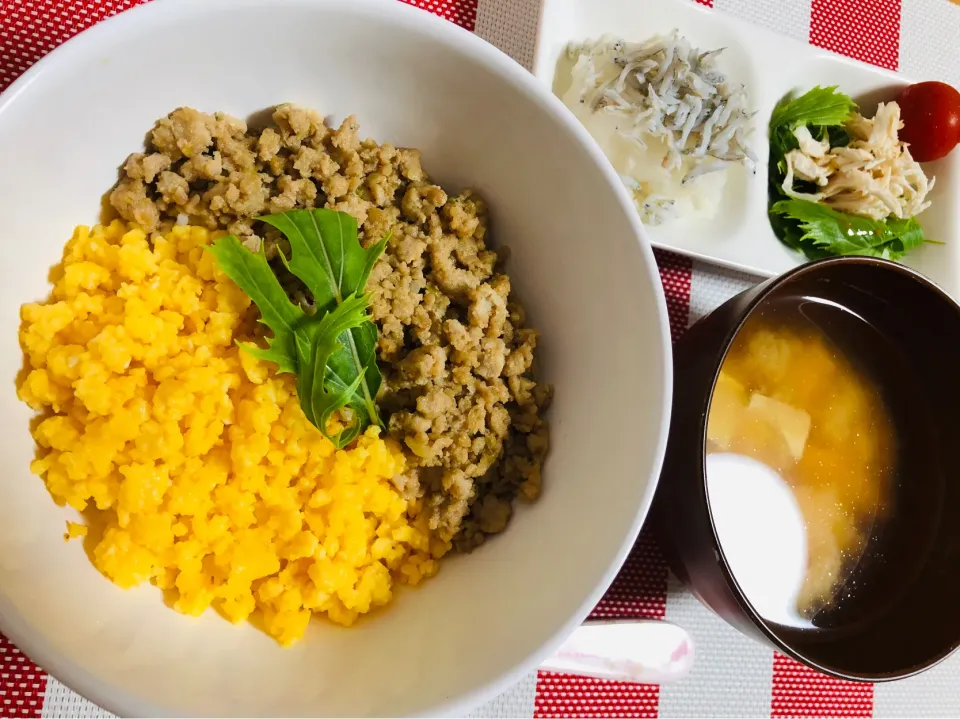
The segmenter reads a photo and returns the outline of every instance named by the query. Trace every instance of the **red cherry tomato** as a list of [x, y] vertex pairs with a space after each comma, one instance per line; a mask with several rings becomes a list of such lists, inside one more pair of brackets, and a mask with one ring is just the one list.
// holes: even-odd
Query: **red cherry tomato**
[[897, 101], [901, 109], [901, 118], [904, 125], [898, 136], [901, 140], [908, 143], [912, 157], [920, 162], [929, 162], [946, 156], [960, 141], [960, 92], [951, 86], [941, 82], [927, 81], [908, 86], [900, 94]]

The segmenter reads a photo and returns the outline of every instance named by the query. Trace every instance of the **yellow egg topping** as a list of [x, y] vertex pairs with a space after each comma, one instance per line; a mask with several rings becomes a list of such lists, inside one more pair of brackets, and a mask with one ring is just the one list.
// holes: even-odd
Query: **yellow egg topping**
[[449, 545], [431, 536], [426, 525], [408, 520], [407, 504], [390, 480], [406, 469], [401, 449], [372, 428], [348, 449], [338, 451], [305, 419], [296, 396], [294, 376], [274, 374], [274, 367], [241, 350], [236, 341], [252, 339], [256, 318], [248, 297], [221, 272], [205, 247], [215, 236], [203, 228], [183, 226], [148, 237], [140, 228], [117, 221], [107, 226], [78, 227], [54, 273], [54, 289], [49, 302], [22, 306], [20, 341], [28, 364], [18, 383], [19, 396], [42, 415], [32, 430], [39, 449], [31, 470], [43, 477], [54, 499], [83, 513], [84, 524], [68, 522], [66, 538], [83, 538], [97, 568], [121, 588], [151, 581], [169, 594], [177, 611], [197, 616], [212, 605], [231, 621], [240, 623], [257, 611], [264, 630], [285, 645], [302, 636], [313, 612], [345, 625], [391, 599], [395, 581], [412, 584], [433, 575]]

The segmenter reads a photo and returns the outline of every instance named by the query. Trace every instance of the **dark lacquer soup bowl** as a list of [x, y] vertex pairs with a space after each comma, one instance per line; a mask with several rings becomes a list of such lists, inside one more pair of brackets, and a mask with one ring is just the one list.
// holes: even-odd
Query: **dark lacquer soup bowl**
[[[710, 608], [743, 633], [830, 676], [861, 681], [883, 681], [914, 675], [947, 657], [960, 643], [960, 370], [960, 307], [933, 283], [909, 268], [881, 259], [845, 256], [812, 262], [737, 295], [691, 327], [675, 346], [675, 389], [669, 444], [654, 511], [674, 573]], [[790, 498], [760, 488], [789, 487]]]

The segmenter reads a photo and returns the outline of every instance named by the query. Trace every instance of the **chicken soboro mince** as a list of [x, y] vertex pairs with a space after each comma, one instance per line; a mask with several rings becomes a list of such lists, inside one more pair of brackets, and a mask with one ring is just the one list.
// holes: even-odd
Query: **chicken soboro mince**
[[378, 355], [384, 382], [377, 398], [391, 435], [405, 446], [410, 470], [393, 481], [412, 504], [414, 514], [427, 513], [431, 528], [461, 550], [470, 550], [507, 526], [515, 497], [536, 500], [541, 490], [541, 468], [548, 445], [548, 428], [541, 417], [551, 390], [533, 379], [537, 331], [526, 327], [523, 307], [511, 298], [511, 285], [496, 251], [487, 246], [487, 214], [483, 199], [468, 191], [453, 197], [431, 181], [421, 166], [419, 151], [359, 139], [357, 119], [348, 117], [337, 130], [327, 126], [318, 113], [287, 104], [276, 108], [270, 125], [259, 130], [223, 113], [207, 114], [183, 107], [157, 122], [150, 134], [146, 153], [130, 155], [109, 201], [122, 217], [152, 231], [180, 221], [235, 233], [252, 250], [263, 248], [292, 298], [309, 308], [311, 299], [297, 279], [285, 271], [278, 253], [290, 251], [283, 236], [254, 218], [293, 209], [321, 207], [348, 212], [357, 219], [364, 247], [388, 236], [388, 244], [372, 273], [367, 290], [373, 294], [372, 315], [380, 330]]

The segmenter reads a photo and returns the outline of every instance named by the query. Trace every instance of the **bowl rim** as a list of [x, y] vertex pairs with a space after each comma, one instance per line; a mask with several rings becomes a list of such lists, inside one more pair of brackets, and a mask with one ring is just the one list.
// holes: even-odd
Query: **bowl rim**
[[[428, 34], [438, 43], [484, 66], [523, 95], [565, 130], [572, 140], [582, 146], [603, 175], [625, 214], [643, 257], [645, 278], [652, 286], [656, 319], [659, 332], [660, 376], [650, 378], [662, 386], [657, 440], [649, 468], [648, 486], [626, 535], [604, 571], [602, 581], [589, 592], [584, 602], [543, 645], [490, 680], [457, 697], [451, 697], [438, 706], [425, 708], [425, 716], [460, 716], [510, 688], [558, 649], [566, 637], [585, 620], [619, 573], [649, 514], [662, 469], [670, 426], [674, 378], [669, 314], [653, 249], [631, 199], [600, 148], [567, 107], [522, 66], [478, 35], [430, 12], [395, 0], [203, 0], [157, 0], [138, 5], [98, 22], [58, 46], [23, 73], [0, 96], [0, 116], [42, 76], [77, 59], [100, 53], [114, 38], [130, 30], [141, 30], [159, 16], [186, 19], [198, 13], [226, 12], [241, 7], [269, 7], [279, 13], [289, 8], [320, 7], [364, 15], [386, 15], [400, 31], [413, 27]], [[117, 685], [95, 678], [81, 665], [63, 658], [43, 637], [30, 630], [0, 592], [0, 630], [45, 671], [88, 700], [118, 716], [148, 716], [171, 715], [171, 710], [134, 696]]]
[[807, 657], [779, 638], [755, 609], [733, 574], [717, 532], [707, 487], [706, 452], [706, 432], [710, 408], [721, 369], [734, 340], [750, 317], [776, 290], [809, 274], [818, 274], [823, 268], [838, 265], [853, 265], [866, 266], [897, 273], [914, 280], [950, 305], [960, 316], [960, 303], [953, 299], [936, 283], [915, 269], [890, 260], [876, 257], [848, 255], [823, 258], [802, 264], [766, 281], [752, 290], [755, 294], [740, 311], [736, 321], [724, 336], [721, 352], [712, 375], [709, 391], [706, 395], [697, 428], [701, 465], [698, 485], [703, 495], [712, 543], [717, 555], [721, 572], [741, 612], [751, 623], [777, 650], [802, 664], [833, 678], [863, 683], [879, 683], [908, 678], [921, 673], [947, 659], [960, 648], [960, 637], [956, 638], [945, 652], [901, 672], [869, 673], [845, 672], [827, 667]]

